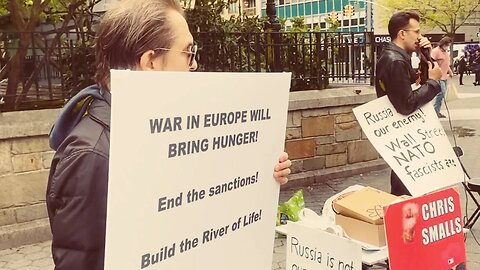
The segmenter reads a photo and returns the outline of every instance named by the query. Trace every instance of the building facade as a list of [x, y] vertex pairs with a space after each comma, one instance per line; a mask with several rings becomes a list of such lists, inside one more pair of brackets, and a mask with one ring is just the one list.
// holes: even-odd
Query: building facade
[[[292, 24], [291, 19], [297, 17], [304, 17], [306, 25], [313, 30], [315, 29], [323, 31], [327, 31], [330, 25], [324, 20], [333, 15], [340, 23], [338, 31], [345, 32], [360, 32], [371, 31], [373, 26], [372, 15], [372, 6], [370, 2], [350, 0], [276, 0], [276, 6], [277, 16], [287, 19], [286, 24], [286, 28], [290, 28]], [[266, 0], [261, 0], [261, 15], [266, 17]]]

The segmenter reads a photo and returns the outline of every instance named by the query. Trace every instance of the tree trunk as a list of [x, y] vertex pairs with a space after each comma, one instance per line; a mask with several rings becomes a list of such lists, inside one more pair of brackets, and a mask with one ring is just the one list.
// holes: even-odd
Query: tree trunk
[[5, 108], [7, 111], [16, 110], [16, 97], [18, 84], [20, 83], [23, 78], [24, 60], [25, 59], [30, 41], [28, 34], [22, 32], [20, 35], [19, 49], [18, 47], [16, 54], [10, 59], [10, 66], [8, 72], [8, 81], [6, 94], [5, 101]]
[[17, 87], [22, 78], [22, 73], [24, 66], [23, 64], [30, 44], [31, 43], [30, 34], [35, 27], [39, 19], [41, 13], [48, 4], [49, 4], [50, 0], [34, 0], [30, 9], [29, 17], [26, 21], [24, 15], [27, 13], [22, 11], [22, 8], [16, 0], [8, 0], [8, 6], [11, 16], [12, 21], [19, 35], [19, 47], [15, 55], [10, 60], [10, 65], [8, 69], [8, 82], [5, 100], [5, 109], [8, 111], [16, 109], [16, 99]]
[[4, 109], [7, 111], [11, 111], [15, 109], [15, 101], [17, 89], [19, 78], [21, 74], [20, 69], [21, 67], [17, 55], [14, 56], [14, 57], [10, 59], [10, 68], [8, 74], [8, 81], [6, 95], [4, 99], [5, 103]]
[[[15, 101], [16, 106], [19, 106], [28, 93], [31, 86], [38, 75], [42, 66], [44, 62], [48, 64], [48, 59], [45, 58], [52, 54], [56, 46], [60, 46], [60, 38], [63, 33], [68, 29], [68, 25], [74, 14], [76, 10], [81, 4], [85, 2], [85, 0], [77, 0], [69, 5], [68, 8], [69, 11], [64, 19], [62, 26], [56, 31], [56, 35], [49, 47], [44, 51], [44, 55], [42, 59], [34, 70], [24, 86], [20, 95], [19, 94]], [[45, 43], [47, 42], [45, 39]]]

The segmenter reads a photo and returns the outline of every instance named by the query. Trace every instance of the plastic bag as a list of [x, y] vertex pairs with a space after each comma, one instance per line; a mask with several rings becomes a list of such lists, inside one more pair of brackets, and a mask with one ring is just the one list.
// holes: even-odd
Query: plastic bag
[[446, 96], [445, 98], [447, 102], [455, 100], [459, 98], [457, 90], [453, 82], [449, 81], [447, 87]]
[[299, 213], [305, 206], [303, 194], [303, 190], [301, 189], [296, 191], [292, 197], [287, 201], [283, 203], [278, 206], [277, 216], [277, 220], [276, 224], [279, 225], [287, 224], [287, 220], [295, 222], [299, 220]]

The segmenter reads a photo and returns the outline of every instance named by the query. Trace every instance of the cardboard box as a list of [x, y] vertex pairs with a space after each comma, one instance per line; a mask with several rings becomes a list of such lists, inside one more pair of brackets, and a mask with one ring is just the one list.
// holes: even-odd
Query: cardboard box
[[344, 216], [336, 213], [335, 221], [336, 219], [336, 224], [341, 226], [344, 230], [347, 235], [353, 239], [360, 241], [379, 247], [385, 246], [386, 244], [385, 229], [383, 224], [377, 225], [369, 223], [349, 217]]
[[333, 207], [336, 213], [344, 216], [353, 218], [377, 225], [383, 224], [383, 207], [399, 199], [398, 197], [382, 191], [369, 187], [364, 188], [344, 196], [342, 196], [333, 201]]

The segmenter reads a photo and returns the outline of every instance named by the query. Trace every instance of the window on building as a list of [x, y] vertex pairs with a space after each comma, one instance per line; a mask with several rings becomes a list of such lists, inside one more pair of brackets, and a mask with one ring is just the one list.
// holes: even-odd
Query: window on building
[[351, 21], [351, 25], [354, 26], [354, 25], [358, 25], [358, 19], [352, 19]]
[[358, 24], [363, 25], [365, 24], [365, 18], [360, 18], [360, 23]]
[[279, 4], [282, 5], [286, 4], [285, 3], [285, 1], [283, 0], [279, 0]]
[[325, 22], [321, 22], [320, 24], [320, 28], [322, 29], [326, 29], [326, 23]]
[[349, 20], [343, 20], [343, 26], [349, 26]]
[[236, 3], [230, 3], [229, 6], [229, 13], [238, 13], [238, 4]]
[[[245, 8], [251, 8], [255, 7], [255, 0], [245, 0], [243, 1]], [[279, 0], [282, 1], [284, 0]]]

